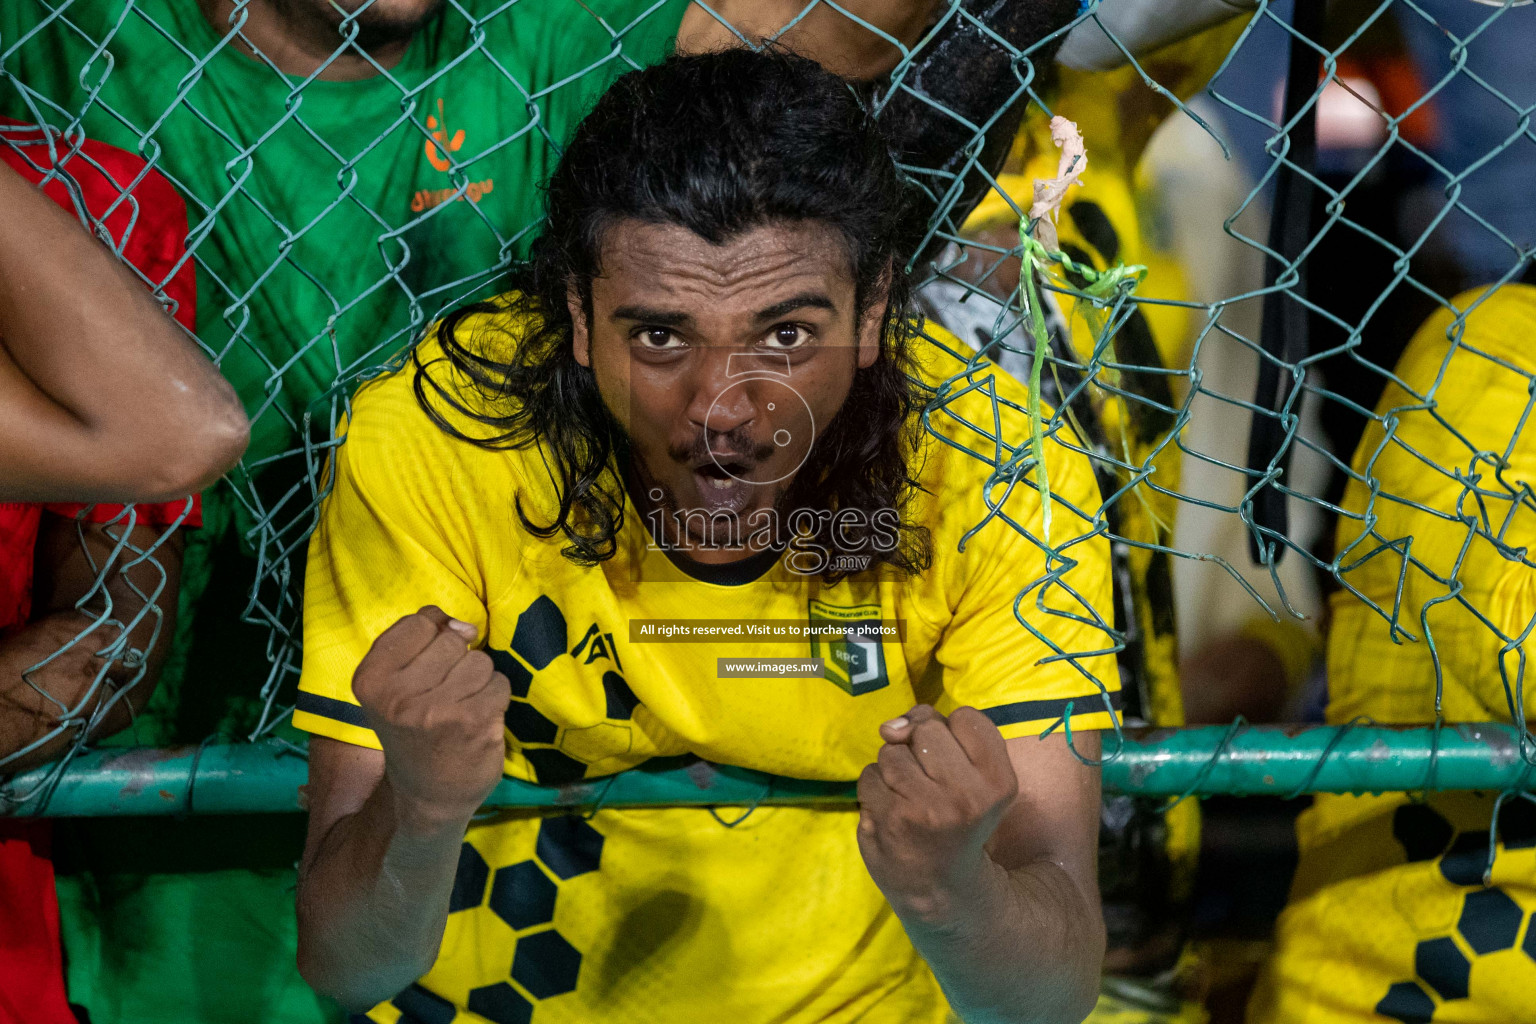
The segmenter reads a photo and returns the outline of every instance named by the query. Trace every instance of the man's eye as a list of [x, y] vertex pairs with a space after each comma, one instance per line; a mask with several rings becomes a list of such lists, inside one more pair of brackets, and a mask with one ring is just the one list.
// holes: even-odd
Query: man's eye
[[636, 337], [644, 348], [652, 350], [662, 350], [682, 347], [682, 342], [671, 330], [660, 328], [645, 328], [638, 331]]
[[811, 340], [811, 334], [804, 328], [798, 325], [786, 324], [774, 328], [765, 339], [765, 347], [774, 350], [788, 350], [801, 348]]

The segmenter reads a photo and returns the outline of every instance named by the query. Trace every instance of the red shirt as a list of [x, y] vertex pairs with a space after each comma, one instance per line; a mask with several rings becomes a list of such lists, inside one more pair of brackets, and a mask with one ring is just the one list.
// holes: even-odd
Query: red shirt
[[[34, 550], [44, 513], [79, 519], [92, 523], [114, 523], [113, 534], [130, 524], [123, 505], [0, 502], [0, 630], [24, 623], [30, 618]], [[201, 526], [200, 497], [192, 496], [189, 500], [160, 504], [134, 505], [131, 520], [134, 525], [166, 528], [180, 521], [180, 527]]]
[[[189, 331], [195, 330], [195, 272], [192, 260], [185, 258], [186, 213], [184, 203], [166, 179], [146, 166], [142, 159], [119, 148], [87, 139], [75, 147], [60, 135], [48, 135], [36, 126], [0, 117], [0, 160], [34, 183], [42, 182], [52, 169], [69, 175], [77, 183], [84, 208], [106, 228], [114, 247], [128, 263], [173, 301], [174, 317]], [[23, 503], [0, 503], [0, 628], [24, 622], [29, 615], [33, 550], [43, 505]], [[142, 505], [135, 509], [136, 522], [159, 526], [174, 523], [186, 507], [185, 500], [160, 506]], [[75, 211], [74, 199], [64, 177], [55, 172], [43, 191], [63, 208]], [[101, 505], [83, 515], [90, 522], [109, 522], [123, 507]], [[48, 511], [73, 517], [89, 506], [46, 505]], [[201, 525], [200, 504], [194, 496], [192, 509], [183, 525]]]
[[[93, 219], [102, 222], [121, 257], [174, 302], [174, 316], [190, 331], [195, 324], [195, 279], [192, 261], [185, 258], [186, 213], [183, 202], [168, 182], [140, 158], [118, 148], [86, 139], [74, 146], [55, 134], [50, 154], [49, 137], [36, 127], [0, 118], [0, 159], [36, 184], [53, 168], [65, 173], [78, 185], [80, 200]], [[45, 821], [0, 821], [0, 965], [0, 1024], [76, 1024], [65, 995], [58, 912], [49, 848], [51, 835]], [[118, 516], [123, 506], [0, 503], [0, 628], [24, 623], [30, 614], [35, 544], [43, 514], [77, 516], [91, 522], [110, 522]], [[134, 523], [164, 527], [181, 520], [183, 526], [201, 525], [200, 503], [195, 495], [188, 501], [134, 506]], [[56, 174], [43, 191], [66, 209], [77, 210], [66, 180]]]

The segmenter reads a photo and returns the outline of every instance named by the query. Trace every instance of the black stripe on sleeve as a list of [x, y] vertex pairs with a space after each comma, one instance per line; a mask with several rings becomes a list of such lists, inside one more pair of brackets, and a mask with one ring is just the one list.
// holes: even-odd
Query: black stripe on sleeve
[[294, 709], [361, 728], [367, 728], [362, 708], [355, 704], [305, 691], [299, 691]]
[[[1053, 698], [1019, 702], [979, 709], [998, 727], [1031, 721], [1053, 720], [1064, 715], [1068, 703], [1073, 703], [1074, 716], [1105, 711], [1105, 701], [1100, 693], [1092, 693], [1071, 697]], [[1109, 694], [1109, 706], [1118, 711], [1123, 710], [1123, 692], [1118, 690]]]

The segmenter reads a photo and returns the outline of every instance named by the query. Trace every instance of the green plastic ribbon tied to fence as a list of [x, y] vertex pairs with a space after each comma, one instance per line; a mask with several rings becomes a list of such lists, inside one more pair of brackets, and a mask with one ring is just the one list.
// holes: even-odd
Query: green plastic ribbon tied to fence
[[[1453, 790], [1518, 791], [1536, 789], [1536, 768], [1517, 731], [1507, 725], [1487, 723], [1441, 727], [1313, 726], [1218, 726], [1126, 733], [1124, 747], [1102, 770], [1106, 790], [1164, 797], [1215, 794], [1287, 796], [1300, 793]], [[37, 795], [15, 808], [16, 815], [60, 817], [270, 813], [298, 811], [307, 769], [304, 757], [282, 746], [257, 743], [175, 748], [125, 748], [93, 751], [76, 758], [51, 789], [38, 787], [47, 769], [0, 786], [0, 798], [35, 790]], [[487, 809], [671, 806], [850, 804], [856, 799], [852, 783], [790, 779], [707, 762], [667, 759], [618, 774], [554, 788], [505, 779], [488, 800]]]

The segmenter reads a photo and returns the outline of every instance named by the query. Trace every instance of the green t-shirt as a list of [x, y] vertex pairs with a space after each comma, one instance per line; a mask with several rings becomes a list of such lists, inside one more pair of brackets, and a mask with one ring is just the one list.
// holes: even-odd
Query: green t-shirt
[[[687, 0], [547, 0], [453, 5], [414, 38], [400, 63], [383, 75], [352, 82], [292, 79], [246, 54], [205, 20], [195, 0], [76, 0], [8, 0], [0, 6], [0, 59], [10, 80], [0, 87], [0, 107], [9, 115], [67, 126], [79, 118], [87, 135], [141, 153], [184, 193], [189, 206], [190, 242], [198, 261], [198, 331], [254, 418], [248, 465], [294, 448], [296, 428], [318, 399], [400, 348], [445, 305], [492, 280], [494, 268], [524, 248], [539, 221], [538, 185], [554, 168], [560, 143], [618, 73], [659, 60], [673, 41]], [[57, 20], [42, 22], [52, 5], [65, 8]], [[472, 23], [458, 7], [482, 17]]]
[[[342, 401], [360, 376], [401, 349], [438, 312], [469, 294], [494, 290], [499, 267], [526, 249], [540, 218], [538, 184], [553, 170], [561, 143], [608, 83], [626, 70], [658, 61], [669, 50], [688, 0], [460, 0], [416, 36], [397, 66], [369, 80], [343, 82], [294, 80], [240, 51], [187, 0], [0, 0], [0, 113], [77, 132], [142, 154], [184, 194], [198, 281], [198, 333], [243, 399], [254, 426], [243, 473], [204, 494], [205, 527], [188, 533], [175, 644], [151, 706], [118, 742], [164, 744], [249, 733], [269, 697], [286, 704], [291, 688], [268, 692], [271, 626], [240, 622], [274, 608], [290, 623], [295, 580], [281, 578], [281, 555], [299, 572], [316, 494], [311, 487]], [[164, 830], [108, 820], [75, 824], [60, 886], [72, 999], [87, 1005], [96, 1024], [151, 1020], [161, 1024], [308, 1024], [335, 1018], [308, 990], [293, 968], [292, 846], [240, 842], [265, 828], [259, 820], [191, 820], [177, 826], [175, 863], [165, 861]], [[247, 604], [260, 550], [265, 583], [254, 608]]]

